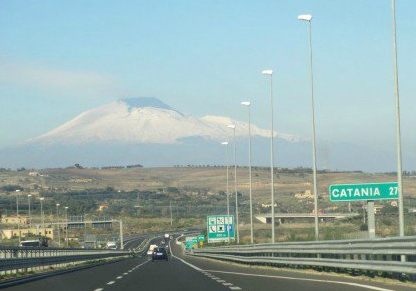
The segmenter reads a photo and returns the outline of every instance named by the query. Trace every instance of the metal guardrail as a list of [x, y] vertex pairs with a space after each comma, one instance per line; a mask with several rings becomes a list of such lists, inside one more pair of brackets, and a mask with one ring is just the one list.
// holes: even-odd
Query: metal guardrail
[[193, 250], [187, 253], [191, 255], [247, 264], [281, 266], [308, 268], [322, 268], [329, 271], [358, 271], [373, 272], [374, 275], [379, 272], [383, 275], [393, 274], [393, 277], [399, 275], [407, 274], [413, 282], [416, 278], [416, 236], [404, 237], [385, 238], [369, 240], [348, 240], [326, 241], [296, 242], [269, 244], [258, 244], [217, 247], [211, 247]]
[[16, 271], [29, 268], [42, 267], [77, 262], [81, 262], [102, 259], [130, 256], [132, 254], [127, 251], [112, 250], [104, 249], [79, 249], [57, 248], [46, 248], [24, 247], [0, 247], [0, 271]]

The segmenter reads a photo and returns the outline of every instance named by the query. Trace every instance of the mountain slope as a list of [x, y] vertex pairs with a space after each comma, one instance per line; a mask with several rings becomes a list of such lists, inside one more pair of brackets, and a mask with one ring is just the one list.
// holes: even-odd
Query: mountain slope
[[[0, 167], [11, 168], [23, 167], [30, 168], [63, 167], [77, 163], [89, 167], [117, 165], [142, 164], [147, 167], [181, 165], [225, 165], [225, 153], [220, 141], [231, 140], [233, 132], [227, 125], [236, 123], [236, 158], [239, 165], [248, 165], [248, 124], [225, 117], [211, 115], [200, 118], [184, 114], [155, 98], [136, 98], [116, 101], [87, 111], [51, 131], [18, 146], [0, 149]], [[317, 149], [318, 169], [324, 165], [332, 169], [344, 170], [395, 171], [395, 152], [378, 152], [368, 148], [346, 143], [322, 143], [318, 140]], [[281, 167], [311, 167], [311, 145], [309, 140], [294, 135], [275, 133], [275, 165]], [[270, 131], [252, 125], [252, 160], [254, 166], [269, 166], [270, 150]], [[407, 169], [415, 169], [416, 159], [406, 156], [404, 163]], [[326, 155], [321, 154], [321, 149], [325, 149]], [[230, 149], [230, 162], [233, 155]]]
[[[29, 140], [30, 143], [49, 144], [80, 144], [93, 142], [142, 143], [172, 144], [180, 142], [183, 138], [196, 137], [202, 137], [206, 139], [219, 141], [230, 138], [231, 129], [226, 126], [230, 124], [236, 124], [236, 137], [243, 137], [248, 135], [248, 124], [225, 117], [211, 116], [199, 118], [183, 114], [155, 98], [134, 98], [116, 101], [103, 106], [86, 111], [68, 122], [45, 134]], [[270, 131], [251, 126], [252, 136], [270, 137]], [[275, 132], [274, 135], [290, 141], [300, 141], [298, 137], [285, 134], [279, 134]]]

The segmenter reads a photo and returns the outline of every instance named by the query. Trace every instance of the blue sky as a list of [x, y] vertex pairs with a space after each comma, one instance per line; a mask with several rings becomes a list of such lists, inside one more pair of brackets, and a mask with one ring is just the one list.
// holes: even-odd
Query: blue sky
[[[120, 98], [144, 96], [156, 97], [183, 112], [198, 116], [210, 115], [224, 115], [244, 120], [246, 111], [238, 104], [245, 99], [253, 102], [253, 123], [268, 128], [269, 120], [268, 80], [260, 74], [262, 69], [271, 68], [275, 70], [275, 126], [279, 131], [306, 136], [310, 136], [310, 119], [307, 23], [297, 21], [297, 14], [309, 13], [313, 15], [313, 33], [316, 97], [317, 138], [321, 141], [348, 142], [367, 146], [379, 150], [394, 151], [395, 141], [391, 0], [319, 0], [226, 1], [222, 0], [192, 1], [93, 1], [78, 0], [64, 1], [25, 1], [2, 0], [0, 6], [0, 147], [10, 146], [47, 131], [74, 117], [83, 111]], [[416, 23], [412, 19], [416, 6], [416, 2], [411, 0], [396, 0], [403, 141], [405, 154], [413, 156], [412, 149], [416, 148], [416, 138], [413, 127], [416, 122], [416, 111], [414, 71], [416, 64]]]

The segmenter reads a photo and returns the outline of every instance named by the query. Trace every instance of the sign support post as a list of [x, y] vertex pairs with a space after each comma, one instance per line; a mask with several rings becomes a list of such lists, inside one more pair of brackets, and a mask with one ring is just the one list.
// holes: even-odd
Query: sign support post
[[376, 237], [375, 232], [375, 219], [374, 204], [374, 200], [368, 200], [367, 206], [368, 224], [368, 231], [369, 239], [372, 239]]

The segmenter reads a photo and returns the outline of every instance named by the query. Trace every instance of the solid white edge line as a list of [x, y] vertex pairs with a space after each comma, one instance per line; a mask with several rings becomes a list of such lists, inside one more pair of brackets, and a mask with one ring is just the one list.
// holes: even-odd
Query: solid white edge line
[[359, 287], [378, 291], [394, 291], [396, 290], [378, 287], [369, 285], [362, 284], [350, 282], [337, 281], [331, 280], [317, 279], [303, 278], [289, 277], [285, 276], [267, 275], [256, 274], [242, 273], [237, 272], [221, 271], [211, 270], [207, 270], [205, 271], [217, 273], [230, 274], [246, 276], [269, 278], [283, 279], [301, 281], [308, 281], [317, 282], [328, 283], [344, 285]]
[[171, 255], [172, 257], [177, 259], [181, 261], [185, 264], [198, 271], [202, 271], [202, 269], [194, 265], [187, 262], [181, 258], [175, 256], [173, 252], [173, 249], [171, 247], [171, 241], [169, 241], [169, 247], [171, 251]]
[[170, 247], [172, 257], [178, 259], [195, 270], [208, 272], [232, 274], [238, 275], [258, 277], [271, 278], [285, 279], [290, 280], [304, 281], [319, 282], [337, 284], [343, 285], [352, 286], [363, 288], [371, 290], [382, 291], [396, 291], [392, 289], [389, 289], [368, 285], [350, 282], [337, 281], [331, 280], [316, 279], [304, 278], [300, 278], [281, 276], [265, 275], [234, 272], [222, 271], [208, 270], [204, 270], [178, 257], [173, 254], [173, 250], [169, 240], [169, 249]]

